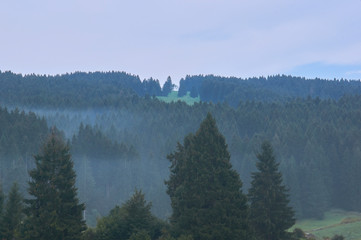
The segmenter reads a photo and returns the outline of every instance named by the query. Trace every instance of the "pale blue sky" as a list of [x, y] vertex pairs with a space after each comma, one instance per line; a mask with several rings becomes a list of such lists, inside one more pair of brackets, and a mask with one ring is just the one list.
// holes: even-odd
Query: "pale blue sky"
[[0, 0], [0, 71], [9, 70], [20, 73], [54, 74], [78, 71], [124, 71], [138, 75], [143, 79], [152, 77], [164, 82], [169, 74], [175, 82], [189, 74], [211, 74], [241, 77], [264, 76], [276, 74], [290, 74], [309, 77], [361, 79], [361, 0], [327, 1], [295, 0], [255, 0], [249, 1], [233, 0], [60, 0]]

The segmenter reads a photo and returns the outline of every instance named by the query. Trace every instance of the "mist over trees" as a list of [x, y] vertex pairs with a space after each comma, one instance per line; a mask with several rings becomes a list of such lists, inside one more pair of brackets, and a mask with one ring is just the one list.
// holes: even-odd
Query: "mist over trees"
[[285, 187], [290, 189], [290, 204], [295, 211], [297, 218], [322, 217], [324, 212], [332, 207], [361, 212], [360, 160], [361, 156], [361, 110], [360, 81], [326, 81], [317, 79], [309, 80], [285, 76], [276, 76], [246, 80], [211, 76], [188, 76], [181, 83], [178, 94], [189, 91], [193, 94], [201, 97], [202, 102], [190, 106], [182, 102], [165, 103], [152, 96], [163, 95], [173, 87], [170, 77], [161, 89], [158, 79], [141, 80], [136, 76], [120, 72], [99, 73], [77, 73], [54, 76], [22, 75], [0, 71], [0, 127], [0, 182], [7, 197], [14, 182], [18, 183], [19, 191], [25, 198], [29, 197], [27, 190], [28, 172], [35, 168], [34, 155], [38, 153], [48, 134], [50, 126], [56, 126], [64, 135], [69, 144], [77, 177], [76, 185], [80, 202], [84, 202], [86, 207], [85, 217], [88, 224], [95, 227], [97, 217], [106, 216], [116, 205], [121, 206], [132, 197], [135, 189], [141, 189], [147, 202], [152, 202], [151, 212], [156, 218], [169, 219], [173, 212], [164, 180], [169, 179], [169, 162], [166, 157], [174, 151], [177, 144], [188, 134], [196, 131], [209, 111], [213, 116], [220, 132], [225, 138], [233, 168], [240, 176], [245, 194], [251, 186], [252, 172], [256, 171], [256, 153], [264, 140], [269, 140], [274, 150]]
[[25, 192], [27, 185], [26, 185], [28, 170], [34, 167], [34, 164], [32, 155], [36, 153], [47, 135], [48, 131], [48, 127], [45, 119], [39, 117], [33, 113], [26, 113], [17, 109], [9, 111], [9, 110], [0, 106], [0, 185], [2, 185], [4, 193], [9, 192], [13, 182], [18, 182], [20, 191]]

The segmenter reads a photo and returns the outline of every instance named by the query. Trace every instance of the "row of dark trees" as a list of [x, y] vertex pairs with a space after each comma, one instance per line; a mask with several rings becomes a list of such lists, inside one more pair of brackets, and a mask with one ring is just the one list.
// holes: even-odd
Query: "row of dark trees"
[[264, 77], [243, 79], [234, 77], [223, 77], [211, 75], [199, 75], [197, 76], [188, 76], [180, 81], [178, 96], [182, 96], [189, 92], [194, 97], [199, 96], [202, 101], [215, 103], [222, 102], [226, 102], [232, 106], [237, 107], [240, 101], [260, 101], [264, 102], [275, 101], [285, 101], [294, 98], [305, 98], [310, 97], [314, 98], [318, 97], [322, 99], [332, 99], [336, 100], [345, 95], [359, 95], [361, 92], [361, 81], [334, 80], [308, 79], [283, 75], [279, 75]]
[[150, 212], [150, 205], [145, 202], [144, 195], [137, 191], [130, 200], [121, 207], [115, 207], [108, 216], [99, 221], [96, 228], [87, 232], [87, 237], [106, 240], [117, 239], [181, 239], [210, 240], [215, 239], [219, 240], [226, 239], [268, 239], [272, 240], [293, 239], [293, 235], [287, 231], [295, 222], [293, 210], [289, 206], [288, 191], [282, 183], [282, 177], [275, 159], [271, 145], [267, 142], [263, 143], [262, 150], [257, 156], [258, 160], [257, 167], [258, 171], [253, 174], [252, 186], [248, 194], [249, 202], [248, 206], [247, 196], [242, 192], [242, 183], [238, 174], [232, 167], [225, 139], [218, 129], [212, 116], [209, 113], [197, 132], [186, 137], [183, 144], [178, 144], [176, 151], [168, 156], [171, 163], [171, 174], [169, 179], [166, 183], [167, 187], [167, 192], [170, 196], [173, 210], [169, 225], [154, 218]]
[[141, 191], [136, 190], [133, 196], [121, 206], [117, 206], [110, 211], [109, 215], [98, 220], [96, 228], [87, 230], [83, 216], [85, 205], [79, 202], [75, 185], [75, 173], [69, 147], [54, 128], [39, 154], [34, 157], [36, 166], [30, 173], [28, 192], [30, 196], [22, 204], [22, 197], [19, 193], [18, 186], [14, 184], [9, 194], [4, 213], [2, 212], [4, 196], [0, 190], [0, 233], [1, 239], [73, 240], [82, 239], [112, 240], [117, 239], [131, 240], [142, 239], [178, 239], [211, 240], [262, 239], [279, 240], [292, 238], [292, 234], [286, 231], [294, 224], [294, 212], [289, 206], [288, 191], [282, 183], [282, 177], [275, 159], [271, 145], [267, 142], [263, 143], [262, 150], [258, 155], [257, 171], [253, 176], [252, 186], [249, 192], [249, 206], [246, 195], [242, 193], [242, 183], [238, 174], [232, 167], [225, 139], [218, 129], [213, 118], [209, 113], [197, 132], [186, 137], [183, 145], [179, 144], [176, 151], [167, 157], [171, 162], [171, 175], [166, 183], [172, 204], [173, 212], [169, 223], [157, 219], [151, 212], [151, 204], [146, 202], [144, 195]]
[[258, 155], [257, 172], [253, 173], [253, 182], [248, 194], [250, 206], [247, 205], [247, 198], [242, 191], [242, 183], [238, 174], [232, 167], [225, 139], [218, 129], [212, 116], [208, 114], [206, 118], [201, 124], [199, 129], [195, 134], [191, 134], [186, 137], [183, 145], [178, 144], [177, 151], [168, 156], [171, 163], [171, 173], [170, 178], [166, 183], [168, 187], [167, 192], [171, 199], [173, 212], [170, 220], [174, 232], [177, 236], [184, 235], [189, 235], [198, 240], [225, 239], [291, 239], [290, 234], [285, 231], [295, 223], [293, 210], [288, 206], [289, 202], [287, 191], [282, 182], [282, 177], [275, 159], [271, 145], [267, 142], [262, 143], [262, 151]]
[[[166, 96], [176, 87], [169, 76], [162, 87], [158, 80], [152, 78], [141, 81], [139, 77], [123, 72], [92, 72], [88, 73], [80, 72], [51, 76], [30, 74], [26, 75], [16, 74], [9, 72], [0, 72], [0, 101], [4, 104], [20, 107], [75, 108], [113, 107], [117, 108], [123, 106], [125, 97], [129, 102], [138, 101], [133, 96]], [[190, 96], [195, 97], [200, 96], [201, 101], [206, 102], [220, 103], [225, 102], [236, 108], [241, 101], [283, 102], [295, 98], [314, 98], [339, 100], [343, 95], [359, 95], [361, 91], [361, 81], [334, 80], [308, 79], [283, 75], [244, 79], [233, 77], [222, 77], [211, 75], [199, 75], [197, 76], [188, 76], [180, 80], [178, 96], [183, 96], [190, 92]]]
[[4, 104], [18, 107], [22, 106], [41, 107], [73, 108], [86, 107], [118, 106], [124, 97], [130, 97], [134, 95], [141, 96], [167, 96], [175, 87], [170, 77], [166, 81], [162, 87], [157, 79], [152, 78], [141, 81], [139, 76], [128, 74], [124, 72], [94, 72], [90, 73], [78, 72], [67, 74], [51, 76], [33, 74], [29, 75], [15, 74], [9, 71], [3, 72], [0, 71], [0, 101]]

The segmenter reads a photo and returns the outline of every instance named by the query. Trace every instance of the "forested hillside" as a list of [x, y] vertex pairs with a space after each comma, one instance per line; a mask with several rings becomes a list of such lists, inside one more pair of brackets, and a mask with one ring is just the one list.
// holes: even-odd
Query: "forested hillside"
[[211, 75], [188, 76], [184, 79], [180, 79], [180, 85], [178, 95], [183, 96], [188, 92], [195, 97], [199, 95], [202, 101], [215, 103], [220, 102], [226, 102], [230, 105], [236, 107], [240, 101], [245, 101], [250, 100], [266, 102], [273, 101], [286, 101], [295, 98], [305, 98], [310, 97], [314, 98], [318, 97], [322, 99], [338, 99], [345, 95], [357, 95], [361, 93], [361, 84], [359, 81], [335, 80], [333, 81], [317, 79], [305, 79], [305, 78], [280, 75], [265, 77], [243, 79], [232, 77], [223, 77]]
[[48, 128], [45, 119], [40, 118], [33, 113], [26, 113], [17, 109], [10, 111], [8, 109], [1, 107], [0, 110], [0, 182], [5, 192], [9, 191], [14, 181], [16, 181], [20, 184], [19, 188], [23, 191], [26, 189], [27, 171], [33, 167], [34, 167], [33, 160], [33, 154], [37, 152], [44, 139], [48, 133]]
[[[322, 217], [324, 211], [333, 208], [361, 211], [361, 188], [359, 184], [361, 173], [361, 97], [358, 93], [360, 82], [308, 80], [293, 78], [280, 80], [283, 87], [276, 88], [272, 79], [247, 80], [252, 87], [251, 91], [233, 86], [232, 94], [248, 93], [250, 100], [209, 91], [209, 103], [206, 97], [200, 93], [203, 102], [190, 106], [182, 102], [166, 103], [152, 97], [152, 92], [139, 92], [128, 84], [133, 81], [144, 87], [144, 83], [134, 76], [123, 73], [80, 73], [49, 77], [32, 75], [24, 76], [3, 72], [0, 76], [1, 123], [0, 158], [0, 178], [6, 193], [15, 180], [22, 186], [26, 186], [27, 177], [25, 173], [34, 166], [32, 156], [37, 153], [44, 137], [49, 132], [48, 127], [55, 126], [64, 133], [69, 142], [75, 163], [80, 200], [86, 203], [87, 222], [94, 225], [96, 216], [105, 215], [117, 204], [119, 205], [129, 199], [135, 188], [142, 189], [147, 199], [153, 203], [152, 209], [157, 216], [166, 218], [171, 215], [170, 200], [164, 182], [169, 176], [169, 163], [166, 156], [175, 150], [177, 142], [182, 140], [188, 133], [195, 131], [209, 111], [214, 116], [220, 131], [225, 136], [234, 169], [239, 173], [246, 192], [250, 185], [251, 178], [250, 173], [255, 171], [256, 152], [264, 140], [269, 140], [273, 147], [287, 186], [291, 189], [290, 198], [298, 218], [307, 217]], [[225, 85], [232, 83], [233, 79], [222, 79]], [[8, 110], [3, 107], [13, 108], [18, 105], [20, 110]], [[214, 89], [223, 90], [215, 84]]]
[[123, 72], [97, 72], [89, 73], [79, 72], [67, 74], [51, 76], [43, 75], [27, 75], [15, 74], [9, 71], [5, 72], [0, 72], [0, 101], [6, 105], [17, 106], [46, 107], [51, 108], [55, 107], [60, 108], [75, 108], [90, 107], [119, 106], [121, 100], [126, 96], [138, 95], [139, 96], [161, 96], [166, 95], [172, 91], [173, 85], [169, 77], [162, 90], [158, 80], [152, 78], [141, 81], [139, 77]]

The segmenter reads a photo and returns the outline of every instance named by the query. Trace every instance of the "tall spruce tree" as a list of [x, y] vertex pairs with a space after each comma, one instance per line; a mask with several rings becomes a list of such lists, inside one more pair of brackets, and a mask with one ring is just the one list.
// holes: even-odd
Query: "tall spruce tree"
[[250, 239], [248, 228], [248, 211], [246, 197], [241, 191], [242, 183], [237, 172], [233, 170], [230, 161], [230, 155], [227, 150], [227, 146], [224, 138], [217, 128], [215, 120], [209, 113], [206, 118], [201, 124], [199, 129], [195, 135], [191, 134], [186, 137], [183, 145], [179, 144], [176, 151], [167, 157], [171, 162], [171, 172], [170, 179], [166, 181], [167, 191], [171, 199], [171, 204], [173, 209], [173, 213], [171, 217], [171, 222], [175, 236], [186, 235], [192, 235], [195, 240], [229, 240]]
[[257, 155], [258, 161], [256, 165], [259, 172], [252, 173], [252, 178], [251, 187], [249, 190], [248, 198], [250, 203], [250, 217], [251, 225], [257, 239], [262, 240], [275, 240], [290, 239], [286, 230], [295, 224], [294, 212], [290, 206], [289, 208], [289, 198], [288, 191], [282, 183], [282, 174], [278, 171], [279, 163], [276, 163], [275, 158], [271, 144], [268, 142], [263, 142], [262, 147], [261, 145], [262, 152]]
[[26, 239], [49, 240], [75, 240], [80, 239], [81, 233], [85, 228], [85, 223], [81, 216], [84, 209], [84, 204], [80, 204], [77, 195], [77, 190], [75, 186], [76, 175], [73, 169], [73, 163], [69, 151], [69, 147], [65, 144], [63, 139], [57, 134], [53, 132], [45, 143], [41, 152], [35, 158], [36, 168], [30, 171], [31, 180], [29, 183], [29, 193], [32, 197], [25, 202], [29, 205], [26, 210], [28, 217], [25, 233]]
[[7, 199], [4, 213], [0, 221], [0, 233], [1, 239], [9, 239], [7, 240], [15, 239], [18, 233], [19, 227], [23, 216], [23, 198], [19, 191], [18, 183], [14, 183], [8, 195]]

